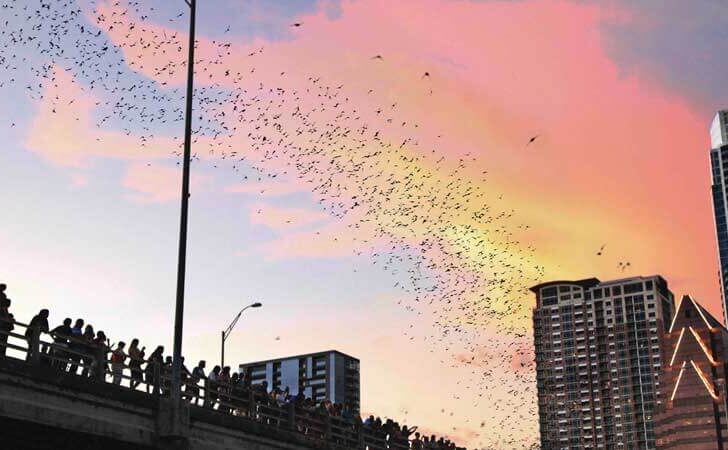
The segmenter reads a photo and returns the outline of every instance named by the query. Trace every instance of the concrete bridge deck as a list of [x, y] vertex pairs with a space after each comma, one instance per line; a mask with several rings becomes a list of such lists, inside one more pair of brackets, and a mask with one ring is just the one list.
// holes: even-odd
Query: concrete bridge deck
[[[165, 438], [163, 419], [169, 400], [163, 397], [81, 377], [48, 367], [10, 358], [0, 358], [0, 448], [10, 450], [52, 450], [74, 449], [148, 450], [169, 448], [170, 444]], [[337, 449], [355, 447], [314, 439], [298, 431], [274, 426], [196, 406], [190, 406], [185, 416], [184, 433], [188, 440], [190, 450], [230, 450], [234, 449], [267, 450], [298, 450], [322, 448]]]

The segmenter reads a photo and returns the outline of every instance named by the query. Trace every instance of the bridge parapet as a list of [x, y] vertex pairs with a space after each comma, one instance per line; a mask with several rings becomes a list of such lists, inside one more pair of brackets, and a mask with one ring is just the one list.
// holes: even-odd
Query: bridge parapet
[[[257, 450], [352, 449], [375, 450], [407, 450], [409, 442], [391, 440], [379, 430], [372, 430], [362, 426], [361, 421], [329, 415], [318, 409], [304, 408], [292, 403], [281, 405], [270, 401], [266, 393], [251, 389], [239, 390], [204, 380], [198, 383], [187, 380], [182, 400], [184, 415], [180, 433], [171, 433], [170, 414], [169, 380], [156, 366], [141, 382], [123, 373], [131, 369], [128, 365], [121, 371], [124, 382], [109, 382], [120, 375], [109, 370], [106, 358], [108, 347], [80, 351], [71, 340], [67, 346], [45, 341], [36, 329], [22, 334], [0, 328], [10, 339], [1, 343], [11, 352], [0, 356], [0, 417], [17, 425], [16, 430], [24, 429], [26, 436], [37, 432], [68, 436], [74, 445], [33, 446], [38, 448], [83, 450], [77, 444], [78, 439], [100, 443], [88, 449], [133, 449], [138, 450], [180, 448], [195, 450], [250, 449]], [[23, 433], [18, 433], [16, 449], [24, 448], [20, 440]], [[14, 331], [28, 326], [13, 321]]]

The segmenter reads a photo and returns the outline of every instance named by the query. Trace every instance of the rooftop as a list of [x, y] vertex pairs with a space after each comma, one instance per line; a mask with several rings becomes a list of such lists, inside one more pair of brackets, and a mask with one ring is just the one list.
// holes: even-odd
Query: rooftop
[[711, 144], [711, 148], [716, 149], [728, 144], [728, 110], [721, 110], [716, 113], [710, 126]]
[[329, 354], [334, 353], [359, 362], [359, 359], [351, 356], [342, 352], [335, 350], [326, 350], [328, 351], [323, 351], [312, 353], [275, 358], [270, 359], [251, 362], [247, 362], [239, 364], [239, 367], [243, 367], [263, 364], [271, 362], [277, 362], [285, 360], [293, 359], [297, 359], [309, 357], [325, 355]]
[[662, 276], [658, 275], [651, 275], [647, 276], [634, 276], [611, 280], [602, 281], [597, 278], [589, 278], [578, 280], [557, 280], [540, 283], [530, 288], [532, 292], [537, 293], [542, 288], [554, 285], [563, 285], [565, 284], [581, 286], [585, 289], [590, 289], [596, 286], [608, 286], [616, 284], [621, 284], [627, 282], [639, 280], [643, 280], [658, 279], [666, 282]]

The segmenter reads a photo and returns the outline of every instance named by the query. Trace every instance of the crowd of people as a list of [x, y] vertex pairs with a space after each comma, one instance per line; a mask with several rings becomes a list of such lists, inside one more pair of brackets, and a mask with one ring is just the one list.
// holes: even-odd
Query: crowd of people
[[[254, 384], [245, 373], [231, 372], [230, 366], [215, 366], [206, 374], [206, 361], [202, 360], [190, 371], [182, 359], [182, 397], [193, 405], [211, 408], [223, 413], [246, 417], [278, 426], [288, 418], [286, 411], [295, 410], [298, 418], [294, 425], [299, 432], [315, 436], [325, 437], [325, 430], [316, 419], [337, 420], [354, 440], [358, 430], [367, 431], [367, 435], [379, 438], [387, 447], [417, 450], [457, 450], [455, 444], [442, 437], [420, 435], [416, 427], [401, 426], [390, 418], [384, 421], [371, 415], [364, 421], [352, 405], [334, 403], [328, 400], [317, 402], [305, 396], [303, 387], [299, 386], [296, 394], [292, 394], [289, 387], [269, 387], [267, 381]], [[52, 330], [48, 326], [49, 310], [43, 309], [28, 323], [23, 335], [27, 341], [27, 360], [37, 360], [58, 370], [84, 377], [100, 378], [105, 382], [110, 375], [112, 385], [120, 385], [126, 379], [125, 385], [136, 391], [143, 384], [147, 393], [169, 395], [173, 357], [164, 355], [164, 346], [157, 346], [147, 358], [146, 347], [140, 345], [139, 339], [132, 339], [128, 346], [123, 341], [112, 344], [103, 331], [97, 331], [82, 319], [66, 319]], [[8, 334], [15, 329], [16, 322], [10, 311], [11, 301], [6, 294], [6, 284], [0, 284], [0, 358], [5, 357], [8, 346]], [[43, 334], [51, 335], [52, 344], [43, 342], [38, 337]], [[348, 439], [338, 435], [337, 440]]]

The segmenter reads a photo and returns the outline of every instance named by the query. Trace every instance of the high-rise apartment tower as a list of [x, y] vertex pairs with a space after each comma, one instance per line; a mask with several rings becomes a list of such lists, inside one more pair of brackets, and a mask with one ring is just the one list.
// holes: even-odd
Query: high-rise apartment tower
[[710, 158], [712, 186], [711, 186], [718, 252], [721, 301], [725, 323], [728, 323], [728, 309], [726, 305], [728, 289], [728, 218], [725, 213], [728, 200], [728, 111], [718, 111], [715, 116], [710, 127], [711, 145]]
[[533, 311], [541, 450], [612, 449], [655, 449], [654, 411], [663, 399], [658, 378], [667, 350], [664, 334], [667, 330], [674, 308], [674, 299], [665, 280], [659, 276], [647, 276], [603, 282], [595, 278], [573, 281], [556, 281], [544, 283], [530, 288], [536, 295], [536, 306]]

